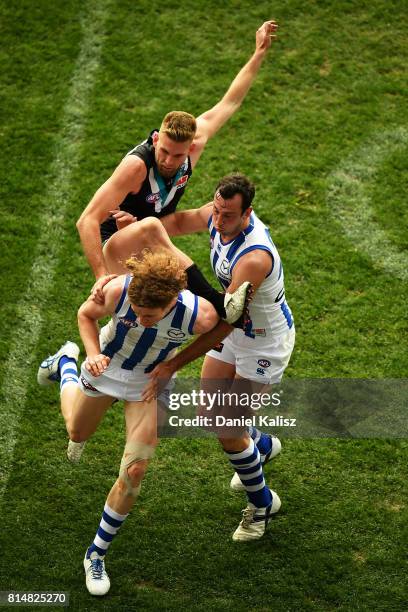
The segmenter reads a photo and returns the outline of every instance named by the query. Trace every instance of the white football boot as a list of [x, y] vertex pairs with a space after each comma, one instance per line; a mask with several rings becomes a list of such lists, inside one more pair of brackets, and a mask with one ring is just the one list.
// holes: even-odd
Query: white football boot
[[67, 457], [69, 461], [75, 464], [79, 463], [84, 447], [86, 443], [85, 441], [81, 442], [75, 442], [69, 439], [67, 450]]
[[85, 553], [84, 563], [84, 567], [86, 578], [86, 585], [88, 590], [91, 595], [102, 596], [108, 592], [110, 588], [110, 581], [105, 569], [104, 557], [100, 557], [96, 551], [93, 551], [88, 559]]
[[[281, 451], [282, 446], [280, 440], [276, 437], [271, 435], [272, 446], [270, 451], [264, 456], [261, 455], [261, 460], [262, 466], [266, 465], [269, 461], [278, 455]], [[235, 472], [230, 482], [230, 487], [233, 491], [237, 492], [246, 491], [237, 472]]]
[[224, 306], [226, 314], [225, 321], [231, 324], [237, 321], [243, 313], [245, 309], [248, 304], [248, 292], [251, 287], [251, 283], [247, 281], [244, 281], [233, 294], [226, 292], [224, 299]]
[[37, 376], [37, 380], [40, 385], [49, 385], [55, 382], [60, 382], [60, 377], [59, 370], [58, 368], [61, 357], [65, 356], [76, 360], [77, 362], [80, 351], [79, 347], [74, 342], [68, 341], [54, 354], [48, 357], [42, 362], [38, 370]]
[[277, 493], [271, 490], [272, 498], [272, 504], [266, 508], [257, 508], [249, 502], [247, 507], [242, 512], [243, 517], [239, 525], [232, 536], [233, 541], [251, 541], [261, 538], [264, 534], [271, 515], [277, 513], [281, 506], [281, 501]]

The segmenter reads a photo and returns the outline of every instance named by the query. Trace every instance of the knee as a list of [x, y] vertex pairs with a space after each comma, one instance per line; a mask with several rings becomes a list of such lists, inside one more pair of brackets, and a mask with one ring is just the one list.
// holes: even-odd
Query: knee
[[140, 460], [130, 465], [127, 470], [128, 477], [132, 487], [139, 485], [143, 478], [147, 468], [148, 464], [148, 460]]
[[133, 223], [117, 232], [109, 239], [105, 245], [103, 250], [105, 258], [110, 262], [117, 262], [130, 257], [136, 245], [138, 250], [161, 241], [164, 229], [160, 221], [153, 217], [149, 217], [140, 221]]
[[153, 456], [155, 447], [138, 442], [131, 441], [126, 444], [125, 449], [120, 468], [119, 477], [119, 486], [124, 495], [131, 496], [136, 498], [140, 490], [140, 485], [146, 470], [150, 458]]
[[119, 231], [109, 238], [109, 240], [105, 244], [103, 248], [103, 252], [104, 256], [107, 260], [111, 259], [115, 261], [119, 259], [122, 255], [123, 243], [120, 239], [120, 235]]
[[154, 241], [160, 240], [160, 239], [164, 232], [163, 224], [157, 218], [153, 217], [148, 217], [138, 222], [136, 226], [137, 230], [141, 232], [142, 238], [150, 243]]

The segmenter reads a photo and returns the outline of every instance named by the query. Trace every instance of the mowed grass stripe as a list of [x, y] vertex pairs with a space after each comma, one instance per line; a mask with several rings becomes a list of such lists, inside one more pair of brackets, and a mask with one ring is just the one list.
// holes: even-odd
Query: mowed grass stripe
[[344, 161], [341, 165], [331, 176], [331, 182], [328, 192], [328, 201], [334, 215], [341, 223], [345, 233], [359, 251], [370, 258], [375, 266], [380, 268], [402, 280], [408, 280], [408, 256], [404, 251], [400, 251], [389, 239], [386, 233], [376, 222], [374, 211], [370, 205], [370, 200], [366, 191], [367, 185], [375, 179], [379, 164], [395, 151], [406, 148], [408, 141], [408, 132], [403, 126], [391, 131], [382, 131], [371, 140], [355, 154]]
[[0, 413], [0, 500], [4, 493], [11, 467], [20, 417], [27, 398], [27, 373], [31, 372], [32, 358], [42, 329], [43, 319], [42, 311], [51, 292], [64, 236], [63, 231], [64, 219], [70, 200], [72, 174], [78, 164], [80, 146], [87, 114], [89, 97], [92, 90], [99, 65], [104, 38], [104, 26], [110, 3], [96, 0], [88, 4], [88, 10], [83, 16], [81, 25], [83, 34], [80, 50], [73, 74], [67, 102], [63, 111], [62, 129], [56, 147], [54, 160], [50, 169], [50, 185], [43, 198], [44, 205], [39, 221], [42, 232], [33, 255], [33, 262], [27, 287], [16, 307], [15, 326], [13, 333], [13, 340], [5, 367], [4, 385], [2, 391], [3, 403]]

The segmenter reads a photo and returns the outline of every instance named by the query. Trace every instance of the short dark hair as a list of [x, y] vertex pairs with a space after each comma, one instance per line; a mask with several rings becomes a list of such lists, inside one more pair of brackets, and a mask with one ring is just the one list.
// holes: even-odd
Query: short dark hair
[[238, 173], [224, 176], [219, 182], [216, 188], [216, 192], [219, 192], [224, 199], [230, 199], [237, 194], [241, 194], [242, 198], [242, 213], [249, 208], [255, 195], [255, 186], [245, 175]]

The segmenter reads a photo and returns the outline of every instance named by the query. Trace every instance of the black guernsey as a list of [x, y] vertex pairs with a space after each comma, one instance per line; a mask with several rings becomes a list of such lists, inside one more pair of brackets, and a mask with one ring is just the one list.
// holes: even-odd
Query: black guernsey
[[[146, 178], [137, 194], [129, 193], [120, 205], [119, 208], [136, 216], [138, 220], [151, 216], [159, 218], [174, 212], [178, 203], [184, 192], [188, 181], [192, 173], [191, 160], [187, 157], [175, 176], [170, 179], [164, 179], [159, 172], [155, 160], [152, 134], [158, 130], [153, 130], [147, 139], [130, 151], [127, 155], [136, 155], [144, 161], [147, 171]], [[101, 233], [102, 241], [106, 240], [118, 230], [114, 218], [110, 217], [101, 224]]]

